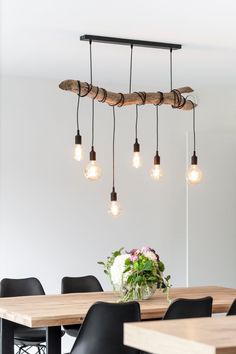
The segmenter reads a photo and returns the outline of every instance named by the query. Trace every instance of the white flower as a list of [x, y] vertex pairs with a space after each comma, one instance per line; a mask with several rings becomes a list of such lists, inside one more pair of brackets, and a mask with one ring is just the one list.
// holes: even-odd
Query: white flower
[[156, 257], [155, 253], [154, 253], [151, 251], [145, 251], [147, 252], [143, 252], [143, 255], [153, 261], [157, 261], [157, 257]]
[[123, 254], [125, 255], [120, 255], [116, 257], [113, 264], [110, 269], [110, 273], [112, 282], [116, 289], [120, 289], [122, 284], [122, 278], [124, 282], [127, 279], [128, 275], [129, 272], [128, 272], [123, 275], [123, 273], [125, 269], [125, 260], [131, 256], [128, 254]]

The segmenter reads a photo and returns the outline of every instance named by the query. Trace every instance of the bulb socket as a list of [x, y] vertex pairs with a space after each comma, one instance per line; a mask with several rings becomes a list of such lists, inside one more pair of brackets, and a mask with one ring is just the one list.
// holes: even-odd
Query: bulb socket
[[115, 189], [113, 186], [111, 194], [111, 201], [117, 201], [117, 192], [116, 194]]
[[156, 151], [156, 155], [154, 157], [154, 165], [160, 165], [160, 157], [158, 151]]
[[90, 153], [90, 161], [96, 161], [96, 152], [94, 151], [94, 147], [92, 146]]
[[197, 165], [198, 163], [198, 158], [195, 151], [194, 151], [192, 156], [191, 159], [191, 164], [193, 165]]
[[75, 137], [75, 144], [78, 145], [76, 144], [81, 145], [82, 143], [82, 136], [80, 134], [79, 130], [77, 130], [77, 135]]
[[136, 138], [134, 145], [134, 152], [140, 152], [140, 144], [138, 143], [138, 139]]

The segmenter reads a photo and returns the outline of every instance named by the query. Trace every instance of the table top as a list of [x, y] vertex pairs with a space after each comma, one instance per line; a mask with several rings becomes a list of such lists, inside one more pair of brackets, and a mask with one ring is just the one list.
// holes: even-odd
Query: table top
[[[114, 302], [118, 302], [118, 296], [111, 292], [97, 292], [93, 293], [79, 293], [59, 295], [48, 295], [4, 298], [0, 298], [0, 318], [8, 320], [30, 327], [41, 327], [57, 326], [69, 324], [77, 324], [82, 323], [91, 305], [97, 301]], [[213, 297], [213, 312], [226, 312], [236, 297], [236, 289], [227, 288], [215, 286], [202, 286], [204, 287], [172, 288], [170, 291], [170, 296], [172, 300], [182, 297], [185, 298], [197, 298], [204, 297], [209, 295]], [[166, 311], [169, 305], [165, 295], [161, 291], [157, 290], [153, 297], [148, 300], [140, 301], [141, 313], [142, 319], [148, 319], [161, 318]]]
[[179, 320], [153, 321], [134, 323], [126, 323], [124, 326], [124, 344], [142, 350], [155, 354], [227, 354], [236, 354], [236, 316], [217, 316], [212, 318], [200, 318]]

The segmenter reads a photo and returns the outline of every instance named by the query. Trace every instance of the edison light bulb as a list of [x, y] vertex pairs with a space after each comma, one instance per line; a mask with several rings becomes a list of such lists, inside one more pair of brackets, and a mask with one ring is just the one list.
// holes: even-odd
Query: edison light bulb
[[163, 175], [163, 171], [160, 165], [160, 158], [158, 150], [157, 149], [156, 154], [154, 157], [154, 164], [152, 168], [150, 170], [150, 177], [154, 179], [155, 180], [160, 180]]
[[118, 217], [121, 213], [122, 212], [121, 207], [117, 201], [111, 201], [109, 206], [108, 213], [112, 215], [114, 217]]
[[140, 143], [139, 145], [138, 140], [137, 137], [134, 144], [132, 164], [134, 168], [139, 168], [141, 165], [140, 148]]
[[154, 164], [152, 168], [150, 170], [150, 177], [154, 179], [155, 180], [160, 180], [163, 175], [163, 171], [160, 165], [158, 164]]
[[80, 132], [81, 131], [77, 130], [77, 135], [75, 136], [75, 140], [74, 155], [74, 159], [77, 161], [81, 161], [83, 159], [82, 144], [82, 135], [81, 137]]
[[77, 161], [81, 161], [83, 159], [83, 155], [82, 146], [81, 144], [75, 144], [74, 153], [74, 159]]
[[101, 176], [101, 167], [97, 164], [96, 160], [91, 160], [85, 169], [85, 177], [90, 180], [98, 180]]
[[203, 175], [201, 170], [197, 164], [192, 164], [187, 171], [186, 175], [186, 179], [189, 184], [197, 184], [201, 182]]
[[122, 210], [120, 205], [117, 201], [117, 194], [115, 190], [115, 187], [113, 186], [111, 194], [111, 199], [108, 211], [108, 213], [114, 217], [118, 217], [121, 214]]
[[141, 167], [141, 161], [140, 152], [134, 152], [133, 155], [132, 163], [133, 167], [137, 168]]

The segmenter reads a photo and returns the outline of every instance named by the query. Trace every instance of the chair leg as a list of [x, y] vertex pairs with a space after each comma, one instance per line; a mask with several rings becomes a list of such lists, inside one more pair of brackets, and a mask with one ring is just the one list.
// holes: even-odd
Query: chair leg
[[20, 353], [18, 354], [20, 354], [21, 352], [25, 354], [29, 354], [31, 353], [27, 350], [29, 350], [33, 347], [31, 346], [21, 346]]
[[17, 350], [16, 354], [21, 354], [21, 346], [19, 345], [15, 345], [16, 348], [17, 346]]

